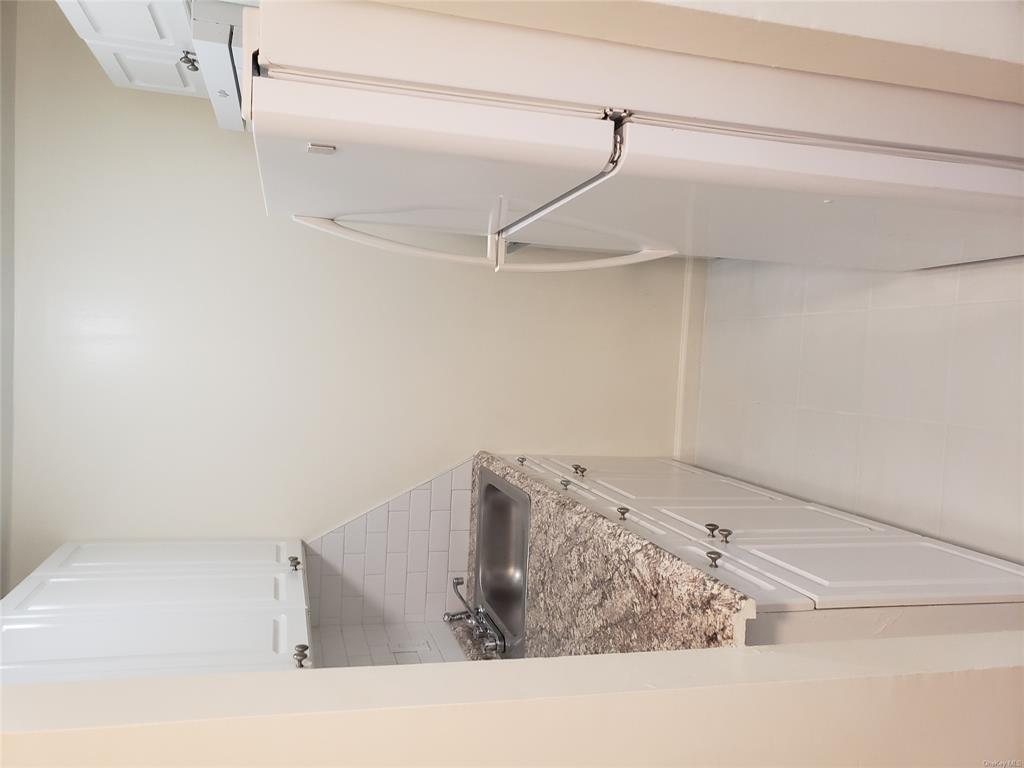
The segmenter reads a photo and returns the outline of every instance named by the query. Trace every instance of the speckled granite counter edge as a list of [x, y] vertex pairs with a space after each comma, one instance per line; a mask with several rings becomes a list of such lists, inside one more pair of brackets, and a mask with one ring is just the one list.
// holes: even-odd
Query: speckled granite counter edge
[[[473, 577], [476, 560], [477, 502], [481, 468], [486, 468], [531, 496], [526, 625], [526, 657], [704, 648], [735, 645], [742, 640], [743, 621], [752, 615], [750, 600], [743, 594], [594, 511], [566, 493], [553, 488], [519, 468], [485, 451], [474, 456], [467, 589], [475, 605]], [[454, 632], [469, 659], [484, 658], [464, 627]]]

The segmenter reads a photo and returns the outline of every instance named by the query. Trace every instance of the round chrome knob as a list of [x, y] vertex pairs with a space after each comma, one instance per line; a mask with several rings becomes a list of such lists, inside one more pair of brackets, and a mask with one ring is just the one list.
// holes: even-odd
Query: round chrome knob
[[289, 556], [288, 559], [289, 562], [293, 571], [297, 571], [299, 566], [301, 562], [297, 556]]
[[566, 479], [563, 479], [559, 481], [560, 485], [566, 490], [568, 489], [571, 483], [571, 481]]
[[524, 466], [526, 462], [526, 457], [522, 456], [518, 456], [516, 459], [520, 466]]
[[294, 645], [295, 651], [292, 657], [296, 663], [296, 667], [301, 669], [304, 668], [304, 662], [308, 657], [307, 653], [308, 649], [308, 646], [303, 644]]
[[620, 520], [626, 520], [627, 515], [629, 511], [629, 507], [621, 506], [616, 509], [620, 517]]
[[704, 527], [708, 530], [710, 538], [715, 538], [715, 533], [719, 528], [718, 524], [712, 523], [707, 523]]
[[718, 533], [721, 537], [724, 543], [728, 543], [729, 537], [733, 536], [733, 531], [729, 529], [725, 528], [719, 528]]
[[708, 551], [705, 553], [711, 562], [709, 567], [715, 568], [719, 567], [716, 562], [722, 557], [722, 553], [714, 551]]

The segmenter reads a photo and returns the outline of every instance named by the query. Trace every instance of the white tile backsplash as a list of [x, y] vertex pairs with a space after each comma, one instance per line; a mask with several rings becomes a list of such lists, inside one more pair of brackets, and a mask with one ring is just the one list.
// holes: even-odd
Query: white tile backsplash
[[863, 385], [864, 353], [867, 330], [867, 312], [841, 312], [833, 314], [815, 314], [804, 317], [801, 361], [798, 373], [799, 381], [798, 405], [803, 408], [844, 412], [859, 412], [863, 402]]
[[[387, 621], [439, 621], [447, 599], [449, 567], [462, 572], [467, 566], [472, 463], [471, 458], [307, 543], [306, 567], [311, 601], [311, 622], [316, 626], [344, 626]], [[454, 541], [455, 554], [450, 553]]]
[[952, 424], [998, 430], [1020, 423], [1024, 415], [1024, 382], [1022, 378], [1022, 355], [1007, 354], [1009, 350], [1021, 349], [1024, 344], [1024, 303], [1017, 301], [958, 305], [954, 308], [947, 408], [947, 419]]
[[425, 572], [427, 569], [428, 547], [428, 531], [411, 531], [409, 535], [409, 542], [407, 563], [409, 571], [421, 571]]
[[[902, 274], [773, 267], [750, 262], [715, 261], [709, 266], [697, 438], [697, 462], [707, 467], [1011, 559], [1024, 562], [1024, 500], [1022, 494], [1024, 423], [1024, 258]], [[797, 323], [799, 356], [792, 374], [773, 364], [791, 357]]]

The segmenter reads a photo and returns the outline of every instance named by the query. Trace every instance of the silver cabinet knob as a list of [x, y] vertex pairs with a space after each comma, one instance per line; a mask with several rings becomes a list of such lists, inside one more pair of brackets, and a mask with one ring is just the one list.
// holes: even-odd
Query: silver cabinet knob
[[522, 456], [518, 456], [516, 459], [520, 466], [524, 466], [526, 462], [526, 457]]
[[708, 551], [705, 553], [711, 562], [709, 567], [715, 568], [719, 567], [717, 564], [718, 560], [722, 557], [722, 553], [714, 551]]
[[567, 490], [571, 484], [571, 480], [563, 479], [559, 481], [559, 482], [563, 489]]
[[616, 509], [620, 517], [620, 520], [626, 520], [627, 515], [629, 511], [629, 507], [621, 506]]
[[293, 571], [297, 571], [299, 566], [301, 563], [300, 559], [296, 556], [289, 556], [288, 559], [290, 564]]
[[308, 645], [302, 644], [294, 645], [295, 651], [293, 658], [296, 663], [296, 668], [304, 668], [304, 662], [308, 657], [307, 651], [309, 650]]
[[718, 533], [721, 537], [724, 543], [728, 543], [729, 537], [733, 536], [733, 531], [729, 529], [725, 528], [719, 528]]
[[707, 523], [704, 527], [708, 530], [710, 538], [715, 538], [715, 533], [719, 528], [718, 524], [712, 523]]

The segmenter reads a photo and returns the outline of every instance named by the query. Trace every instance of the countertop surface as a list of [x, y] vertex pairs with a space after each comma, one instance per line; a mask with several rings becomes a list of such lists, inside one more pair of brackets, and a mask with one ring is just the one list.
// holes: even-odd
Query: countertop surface
[[[743, 621], [753, 616], [753, 604], [746, 596], [619, 525], [558, 488], [554, 488], [515, 465], [483, 451], [474, 458], [470, 536], [469, 573], [475, 573], [475, 541], [478, 519], [477, 501], [481, 468], [486, 468], [531, 496], [526, 623], [526, 657], [535, 657], [720, 647], [740, 644]], [[459, 629], [456, 634], [470, 658], [481, 658], [468, 632]]]

